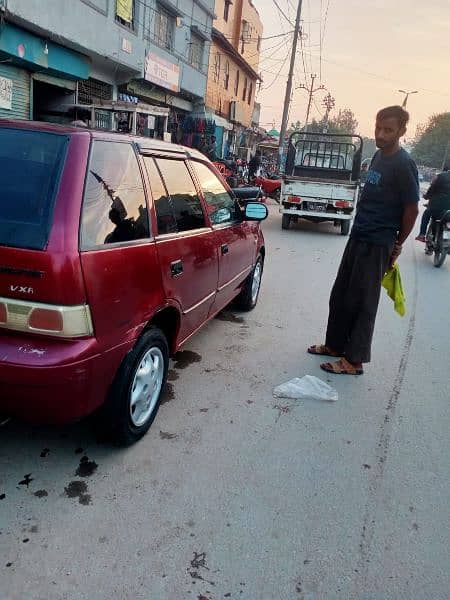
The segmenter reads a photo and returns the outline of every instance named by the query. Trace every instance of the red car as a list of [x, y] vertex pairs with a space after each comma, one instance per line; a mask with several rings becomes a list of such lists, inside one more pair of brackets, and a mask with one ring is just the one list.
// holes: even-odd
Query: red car
[[258, 222], [268, 216], [265, 205], [252, 202], [241, 208], [216, 170], [199, 152], [154, 140], [40, 123], [0, 120], [0, 358], [0, 413], [35, 421], [58, 423], [81, 418], [98, 409], [114, 432], [116, 440], [127, 445], [139, 439], [150, 426], [156, 414], [167, 375], [169, 358], [204, 324], [233, 300], [245, 311], [254, 308], [258, 298], [266, 248]]

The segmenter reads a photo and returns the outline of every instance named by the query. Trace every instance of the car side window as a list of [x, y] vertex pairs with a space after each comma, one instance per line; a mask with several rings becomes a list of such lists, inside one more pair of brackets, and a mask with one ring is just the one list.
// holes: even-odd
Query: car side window
[[229, 193], [221, 182], [208, 166], [199, 162], [193, 162], [192, 164], [199, 180], [205, 199], [212, 224], [214, 225], [233, 222], [238, 220], [240, 211], [236, 201]]
[[171, 201], [168, 195], [160, 174], [153, 158], [146, 156], [144, 162], [148, 175], [154, 203], [157, 220], [158, 234], [177, 233], [177, 225], [173, 211]]
[[200, 200], [198, 197], [196, 189], [186, 164], [183, 160], [159, 158], [157, 158], [156, 162], [163, 178], [166, 187], [169, 194], [177, 226], [179, 232], [201, 228], [206, 226], [205, 218]]
[[131, 144], [125, 143], [94, 140], [92, 146], [86, 181], [81, 222], [81, 242], [82, 248], [91, 248], [115, 243], [126, 242], [149, 238], [150, 234], [148, 213], [142, 179], [136, 156]]

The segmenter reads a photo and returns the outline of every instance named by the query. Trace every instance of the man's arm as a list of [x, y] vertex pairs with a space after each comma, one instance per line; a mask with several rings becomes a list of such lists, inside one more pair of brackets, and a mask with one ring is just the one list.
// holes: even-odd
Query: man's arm
[[391, 258], [390, 263], [390, 268], [391, 268], [401, 253], [402, 249], [402, 245], [406, 240], [410, 234], [413, 228], [419, 211], [417, 203], [413, 202], [406, 205], [403, 213], [401, 225]]

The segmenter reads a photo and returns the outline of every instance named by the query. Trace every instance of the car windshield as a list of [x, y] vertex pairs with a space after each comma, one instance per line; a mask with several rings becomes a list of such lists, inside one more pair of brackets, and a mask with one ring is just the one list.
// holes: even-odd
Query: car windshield
[[0, 128], [0, 169], [2, 174], [0, 186], [0, 245], [41, 250], [46, 247], [53, 215], [53, 208], [68, 140], [66, 135], [19, 129]]

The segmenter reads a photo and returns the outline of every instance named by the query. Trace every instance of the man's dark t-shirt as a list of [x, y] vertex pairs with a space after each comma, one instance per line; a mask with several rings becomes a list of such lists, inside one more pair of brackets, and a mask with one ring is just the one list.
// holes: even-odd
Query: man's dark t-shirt
[[420, 194], [417, 167], [406, 151], [402, 148], [392, 156], [385, 156], [378, 150], [372, 160], [365, 184], [358, 203], [351, 237], [376, 245], [393, 245], [401, 225], [402, 216], [406, 205], [419, 202]]

